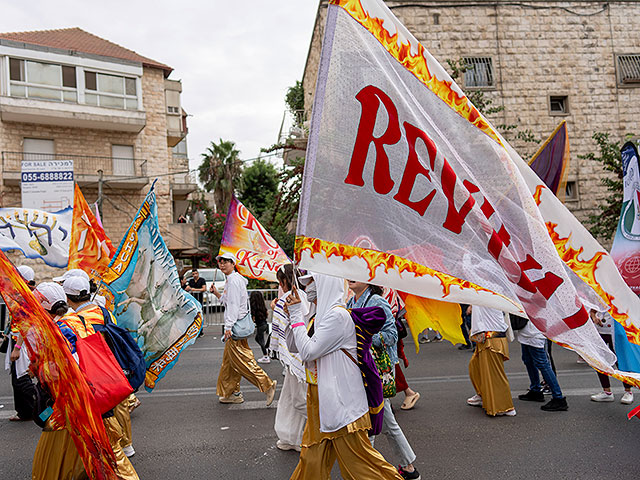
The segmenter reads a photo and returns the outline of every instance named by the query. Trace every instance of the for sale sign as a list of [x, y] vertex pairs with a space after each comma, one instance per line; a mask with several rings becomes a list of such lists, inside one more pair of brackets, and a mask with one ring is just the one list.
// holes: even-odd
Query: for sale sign
[[73, 160], [42, 160], [40, 161], [22, 161], [21, 189], [22, 193], [22, 207], [54, 212], [73, 205], [74, 187]]

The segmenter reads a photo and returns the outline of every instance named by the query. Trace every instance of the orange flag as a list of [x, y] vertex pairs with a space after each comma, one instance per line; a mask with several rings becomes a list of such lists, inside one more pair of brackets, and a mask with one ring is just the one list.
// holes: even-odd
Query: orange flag
[[81, 269], [89, 273], [91, 278], [100, 278], [107, 269], [111, 258], [116, 251], [109, 238], [89, 207], [77, 183], [75, 187], [73, 215], [69, 251], [68, 269]]
[[73, 357], [61, 332], [24, 282], [16, 269], [3, 252], [0, 252], [0, 292], [12, 316], [13, 325], [19, 329], [31, 360], [31, 367], [41, 383], [47, 387], [55, 401], [49, 422], [56, 428], [64, 427], [68, 429], [90, 479], [117, 479], [113, 469], [115, 459], [99, 413], [94, 407], [93, 396], [86, 381]]

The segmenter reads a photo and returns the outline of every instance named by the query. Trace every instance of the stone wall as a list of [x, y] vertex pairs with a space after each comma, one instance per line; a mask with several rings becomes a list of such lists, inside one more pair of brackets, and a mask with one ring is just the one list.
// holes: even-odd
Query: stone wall
[[[491, 117], [493, 124], [518, 124], [521, 130], [530, 129], [538, 139], [544, 140], [563, 119], [567, 121], [571, 152], [569, 179], [577, 182], [579, 196], [576, 201], [567, 201], [567, 205], [579, 219], [585, 220], [606, 194], [600, 180], [604, 174], [600, 166], [578, 158], [596, 148], [591, 135], [596, 131], [609, 132], [614, 140], [621, 140], [627, 132], [639, 134], [640, 88], [617, 86], [615, 54], [640, 54], [640, 36], [636, 34], [640, 25], [640, 2], [618, 1], [606, 2], [522, 2], [520, 6], [510, 2], [480, 2], [450, 1], [392, 1], [386, 2], [403, 23], [447, 69], [446, 59], [456, 60], [465, 56], [492, 57], [497, 87], [485, 94], [497, 105], [503, 105], [505, 110]], [[319, 10], [304, 75], [305, 109], [311, 110], [326, 14], [326, 1], [322, 1]], [[565, 116], [550, 115], [549, 95], [569, 95], [569, 114]], [[513, 145], [526, 160], [539, 146], [514, 140]]]

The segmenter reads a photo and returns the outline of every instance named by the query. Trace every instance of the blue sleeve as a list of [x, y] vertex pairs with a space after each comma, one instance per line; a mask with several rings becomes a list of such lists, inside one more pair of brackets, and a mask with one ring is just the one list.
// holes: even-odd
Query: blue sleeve
[[397, 329], [395, 325], [395, 319], [392, 313], [390, 305], [385, 299], [378, 295], [373, 295], [366, 305], [371, 306], [381, 307], [385, 313], [386, 319], [383, 327], [380, 332], [372, 337], [372, 344], [377, 347], [382, 347], [382, 340], [388, 349], [396, 348], [398, 337]]

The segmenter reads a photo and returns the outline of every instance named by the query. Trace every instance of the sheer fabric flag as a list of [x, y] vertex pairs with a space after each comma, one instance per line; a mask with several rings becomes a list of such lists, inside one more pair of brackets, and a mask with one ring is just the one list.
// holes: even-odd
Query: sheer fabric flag
[[177, 361], [181, 352], [189, 345], [194, 343], [202, 325], [202, 311], [200, 303], [182, 289], [174, 260], [160, 234], [158, 222], [155, 192], [152, 188], [126, 233], [103, 278], [103, 282], [108, 288], [107, 302], [113, 302], [115, 314], [119, 325], [130, 330], [144, 354], [147, 368], [144, 387], [150, 392], [156, 384]]
[[19, 250], [28, 258], [40, 258], [49, 266], [63, 268], [67, 266], [69, 258], [69, 246], [73, 209], [70, 207], [53, 213], [40, 210], [17, 208], [0, 208], [0, 249], [4, 252], [12, 250]]
[[570, 156], [568, 134], [565, 120], [558, 125], [558, 126], [550, 136], [538, 150], [529, 163], [532, 169], [545, 184], [560, 200], [564, 200]]
[[[451, 302], [487, 306], [510, 312], [525, 313], [546, 336], [579, 352], [591, 365], [612, 375], [616, 357], [602, 342], [583, 305], [596, 306], [606, 302], [616, 318], [636, 328], [640, 325], [640, 301], [625, 285], [610, 257], [469, 101], [447, 73], [380, 0], [333, 0], [329, 4], [304, 176], [295, 253], [301, 266], [310, 270], [382, 285], [415, 295]], [[629, 372], [630, 380], [640, 385], [640, 376]]]
[[108, 266], [112, 257], [115, 253], [115, 249], [101, 225], [97, 220], [86, 201], [78, 185], [75, 185], [73, 218], [69, 251], [69, 258], [68, 269], [78, 268], [83, 270], [89, 274], [91, 278], [101, 278]]
[[221, 241], [220, 254], [227, 252], [234, 254], [237, 260], [236, 266], [240, 274], [246, 277], [276, 282], [276, 272], [282, 266], [291, 262], [286, 254], [279, 245], [242, 203], [233, 195], [229, 208]]
[[13, 265], [4, 254], [0, 252], [0, 292], [12, 316], [13, 323], [21, 333], [38, 380], [49, 389], [55, 401], [53, 413], [49, 420], [53, 428], [67, 427], [90, 479], [117, 479], [113, 469], [115, 461], [99, 412], [94, 408], [93, 397], [77, 363], [70, 352], [66, 341], [48, 313], [44, 310]]

